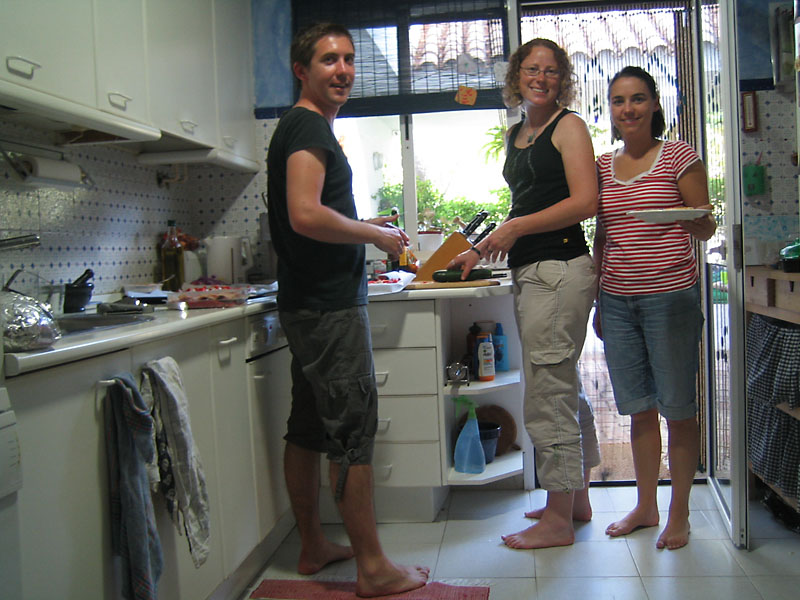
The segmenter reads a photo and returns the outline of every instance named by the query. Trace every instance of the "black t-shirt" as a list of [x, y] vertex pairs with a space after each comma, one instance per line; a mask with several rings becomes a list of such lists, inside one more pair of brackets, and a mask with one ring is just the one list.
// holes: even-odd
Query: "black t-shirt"
[[320, 310], [337, 310], [367, 304], [367, 292], [364, 244], [336, 244], [317, 241], [297, 233], [292, 229], [289, 221], [286, 195], [287, 185], [287, 162], [290, 155], [298, 151], [314, 148], [321, 148], [327, 153], [326, 172], [321, 198], [323, 204], [352, 219], [358, 219], [352, 189], [352, 172], [346, 158], [327, 121], [317, 113], [301, 107], [294, 107], [282, 116], [271, 140], [267, 156], [269, 224], [273, 242], [278, 256], [278, 305], [280, 309], [289, 310], [302, 308]]
[[[515, 126], [510, 133], [507, 155], [503, 170], [503, 175], [511, 190], [512, 206], [509, 215], [513, 218], [538, 212], [557, 203], [570, 195], [565, 173], [562, 156], [552, 143], [552, 135], [557, 123], [570, 111], [565, 109], [547, 127], [531, 146], [521, 149], [514, 146], [513, 141], [522, 122]], [[569, 260], [589, 252], [580, 223], [559, 230], [522, 236], [518, 238], [508, 253], [508, 266], [518, 267], [544, 260]]]

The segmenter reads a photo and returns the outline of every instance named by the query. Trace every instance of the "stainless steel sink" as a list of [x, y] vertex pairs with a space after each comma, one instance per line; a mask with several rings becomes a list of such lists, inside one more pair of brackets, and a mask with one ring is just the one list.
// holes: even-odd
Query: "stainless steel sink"
[[64, 315], [55, 319], [63, 335], [101, 329], [116, 327], [149, 321], [154, 319], [153, 314], [131, 314], [109, 313], [104, 314], [94, 313], [82, 313], [76, 314]]

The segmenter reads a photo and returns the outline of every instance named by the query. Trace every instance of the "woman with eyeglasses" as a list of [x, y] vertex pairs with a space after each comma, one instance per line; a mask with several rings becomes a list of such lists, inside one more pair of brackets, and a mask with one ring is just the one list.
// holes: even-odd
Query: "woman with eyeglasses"
[[503, 95], [508, 108], [521, 107], [524, 118], [508, 130], [503, 174], [512, 193], [511, 213], [491, 235], [453, 260], [448, 268], [461, 268], [463, 279], [482, 257], [492, 262], [506, 258], [512, 273], [515, 311], [522, 347], [522, 365], [525, 378], [524, 409], [525, 426], [534, 446], [538, 481], [547, 492], [546, 506], [525, 514], [539, 521], [521, 531], [503, 536], [504, 543], [511, 548], [538, 548], [569, 545], [574, 542], [573, 519], [590, 520], [592, 512], [587, 491], [590, 471], [600, 460], [593, 415], [582, 389], [576, 367], [583, 347], [588, 319], [597, 287], [594, 267], [580, 222], [596, 214], [598, 188], [591, 139], [585, 122], [567, 107], [574, 97], [574, 77], [571, 64], [564, 50], [550, 40], [536, 38], [519, 47], [510, 58]]
[[[685, 142], [663, 140], [665, 120], [655, 79], [641, 68], [628, 66], [612, 77], [608, 92], [613, 138], [623, 142], [622, 147], [598, 157], [597, 164], [601, 190], [594, 253], [600, 275], [598, 306], [594, 320], [595, 331], [604, 342], [606, 359], [619, 414], [631, 416], [631, 442], [637, 489], [637, 504], [626, 516], [608, 526], [606, 533], [613, 537], [625, 535], [638, 528], [656, 526], [659, 522], [657, 492], [662, 450], [660, 416], [667, 420], [671, 497], [666, 525], [656, 540], [656, 548], [677, 549], [687, 544], [689, 537], [689, 497], [699, 457], [699, 430], [696, 415], [696, 379], [699, 363], [699, 345], [703, 321], [693, 238], [706, 242], [716, 230], [709, 200], [706, 170], [696, 151]], [[695, 208], [709, 211], [697, 219], [660, 223], [643, 222], [629, 213], [638, 209], [664, 210]]]

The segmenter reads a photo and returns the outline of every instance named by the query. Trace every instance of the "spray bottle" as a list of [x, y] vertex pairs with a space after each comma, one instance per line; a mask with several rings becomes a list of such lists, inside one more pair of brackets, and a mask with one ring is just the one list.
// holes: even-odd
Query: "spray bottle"
[[461, 402], [468, 406], [468, 417], [464, 426], [456, 441], [454, 456], [454, 467], [457, 472], [463, 473], [478, 474], [483, 472], [486, 466], [484, 450], [481, 442], [474, 401], [464, 396], [452, 398], [456, 402]]

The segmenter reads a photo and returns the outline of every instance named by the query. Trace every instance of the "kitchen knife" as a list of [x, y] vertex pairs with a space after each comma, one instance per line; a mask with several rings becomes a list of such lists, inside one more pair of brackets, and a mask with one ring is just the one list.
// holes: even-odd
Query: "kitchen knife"
[[486, 237], [489, 233], [495, 229], [497, 223], [492, 222], [483, 230], [473, 242], [473, 246], [476, 245]]
[[480, 211], [464, 228], [461, 233], [466, 237], [467, 237], [473, 233], [488, 216], [488, 211]]

